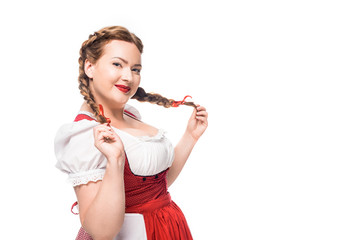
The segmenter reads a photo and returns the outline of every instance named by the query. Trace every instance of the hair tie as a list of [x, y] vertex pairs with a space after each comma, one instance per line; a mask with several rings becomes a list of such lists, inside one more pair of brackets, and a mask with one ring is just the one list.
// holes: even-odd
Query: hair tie
[[185, 99], [189, 97], [192, 98], [190, 95], [186, 95], [182, 101], [173, 101], [172, 103], [172, 107], [178, 107], [179, 105], [183, 105], [185, 103]]
[[76, 202], [72, 205], [71, 210], [71, 211], [74, 215], [78, 215], [80, 214], [75, 212], [74, 213], [73, 208], [78, 205], [78, 202]]
[[99, 105], [99, 109], [100, 115], [104, 117], [106, 120], [108, 124], [109, 127], [111, 122], [110, 118], [105, 117], [103, 107], [100, 103]]

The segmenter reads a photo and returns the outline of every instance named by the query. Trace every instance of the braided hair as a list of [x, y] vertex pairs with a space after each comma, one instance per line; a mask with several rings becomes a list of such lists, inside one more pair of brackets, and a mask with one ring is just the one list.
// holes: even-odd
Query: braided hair
[[[89, 39], [83, 42], [80, 50], [79, 65], [79, 75], [78, 79], [80, 92], [83, 96], [85, 101], [93, 111], [97, 120], [101, 123], [106, 123], [106, 118], [100, 114], [99, 108], [90, 89], [90, 78], [86, 74], [84, 68], [86, 58], [87, 59], [94, 64], [102, 55], [104, 46], [112, 40], [120, 40], [132, 43], [134, 43], [140, 52], [141, 54], [143, 51], [143, 46], [142, 42], [135, 34], [131, 33], [125, 28], [121, 26], [109, 26], [101, 29], [93, 34], [89, 35]], [[148, 102], [168, 108], [172, 106], [174, 101], [173, 99], [168, 99], [156, 93], [147, 93], [143, 88], [139, 87], [132, 98], [142, 102]], [[196, 105], [192, 102], [185, 102], [184, 105], [196, 107]]]

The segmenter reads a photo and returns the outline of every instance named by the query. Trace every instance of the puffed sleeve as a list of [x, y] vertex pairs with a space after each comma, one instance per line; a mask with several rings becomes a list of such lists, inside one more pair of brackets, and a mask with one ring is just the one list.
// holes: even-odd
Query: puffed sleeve
[[71, 123], [61, 126], [56, 135], [54, 143], [54, 149], [57, 160], [56, 167], [63, 172], [67, 173], [69, 182], [74, 186], [85, 184], [91, 181], [94, 182], [102, 180], [105, 172], [107, 160], [105, 156], [95, 147], [94, 143], [93, 128], [99, 124], [99, 123], [95, 121], [82, 120], [80, 121]]

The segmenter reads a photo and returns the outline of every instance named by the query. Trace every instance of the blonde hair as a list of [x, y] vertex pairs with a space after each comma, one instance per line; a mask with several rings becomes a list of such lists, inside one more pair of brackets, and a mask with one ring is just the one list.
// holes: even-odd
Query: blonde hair
[[[84, 68], [86, 58], [92, 63], [95, 63], [102, 55], [104, 46], [112, 40], [122, 40], [127, 42], [134, 43], [140, 52], [141, 54], [143, 51], [143, 45], [141, 40], [134, 34], [130, 32], [125, 28], [121, 26], [109, 26], [101, 29], [93, 34], [89, 35], [89, 39], [83, 42], [80, 50], [79, 65], [79, 75], [78, 79], [80, 92], [83, 95], [84, 99], [93, 111], [97, 120], [101, 123], [106, 123], [106, 118], [100, 114], [99, 108], [90, 89], [90, 78], [86, 74]], [[168, 108], [172, 106], [175, 101], [172, 99], [168, 99], [156, 93], [147, 93], [142, 87], [138, 87], [137, 91], [132, 98], [142, 102], [148, 102]], [[195, 103], [189, 102], [185, 102], [184, 105], [196, 107]]]

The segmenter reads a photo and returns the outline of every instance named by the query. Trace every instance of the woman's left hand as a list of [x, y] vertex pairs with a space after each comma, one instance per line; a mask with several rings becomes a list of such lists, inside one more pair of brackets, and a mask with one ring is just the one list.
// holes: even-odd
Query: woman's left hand
[[196, 108], [194, 108], [194, 110], [188, 122], [187, 128], [186, 131], [189, 134], [197, 141], [207, 128], [208, 124], [207, 117], [208, 119], [208, 114], [206, 111], [205, 107], [199, 105], [195, 105], [198, 107]]

